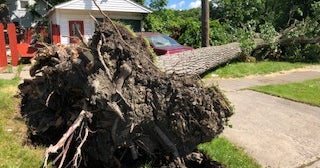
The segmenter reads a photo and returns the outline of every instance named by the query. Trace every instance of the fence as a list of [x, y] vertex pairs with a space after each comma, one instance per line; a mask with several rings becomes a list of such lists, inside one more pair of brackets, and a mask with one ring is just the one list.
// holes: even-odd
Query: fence
[[[49, 37], [47, 29], [41, 28], [37, 30], [33, 30], [33, 28], [26, 29], [23, 34], [19, 34], [19, 36], [17, 36], [16, 30], [16, 26], [12, 23], [7, 24], [7, 28], [5, 31], [4, 25], [0, 23], [0, 67], [6, 67], [8, 64], [6, 42], [8, 42], [10, 48], [11, 54], [11, 65], [16, 66], [18, 65], [19, 61], [19, 57], [34, 57], [36, 50], [37, 52], [37, 48], [32, 47], [31, 48], [30, 43], [32, 39], [33, 31], [37, 31], [41, 36], [43, 38], [48, 38], [49, 40], [44, 41], [47, 43], [51, 43], [55, 44], [60, 43], [60, 26], [58, 25], [53, 24], [51, 28], [52, 33], [51, 36], [51, 40]], [[6, 39], [5, 33], [6, 31], [7, 37]]]
[[[7, 23], [7, 28], [6, 33], [7, 31], [9, 41], [9, 45], [11, 52], [11, 63], [13, 66], [17, 66], [18, 64], [19, 59], [18, 56], [17, 40], [16, 29], [15, 25], [13, 23], [9, 23], [8, 25]], [[0, 24], [0, 66], [3, 67], [8, 65], [7, 52], [6, 46], [6, 42], [4, 26], [3, 24]]]

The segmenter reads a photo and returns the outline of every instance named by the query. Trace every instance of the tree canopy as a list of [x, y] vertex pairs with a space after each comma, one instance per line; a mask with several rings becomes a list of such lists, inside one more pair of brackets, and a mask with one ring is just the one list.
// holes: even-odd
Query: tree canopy
[[142, 5], [144, 5], [145, 4], [145, 0], [133, 0], [136, 2]]
[[162, 9], [168, 4], [168, 0], [150, 0], [150, 5], [149, 5], [151, 9], [157, 10], [161, 10]]
[[[249, 56], [256, 46], [254, 39], [262, 39], [270, 43], [269, 48], [263, 52], [263, 58], [281, 59], [283, 58], [295, 61], [320, 61], [320, 2], [315, 0], [285, 0], [281, 1], [275, 0], [212, 0], [210, 7], [210, 39], [211, 45], [217, 45], [224, 44], [236, 41], [240, 42], [243, 49]], [[200, 47], [201, 35], [200, 8], [186, 10], [176, 11], [169, 9], [163, 9], [160, 11], [156, 11], [147, 16], [145, 26], [147, 31], [154, 31], [163, 33], [173, 37], [183, 44], [195, 47]], [[282, 45], [284, 42], [291, 45]]]

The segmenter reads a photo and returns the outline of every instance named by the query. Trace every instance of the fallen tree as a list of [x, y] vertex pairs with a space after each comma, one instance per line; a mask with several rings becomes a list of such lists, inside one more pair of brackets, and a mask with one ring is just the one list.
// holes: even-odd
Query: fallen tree
[[35, 78], [24, 81], [19, 87], [22, 96], [21, 107], [21, 114], [26, 119], [29, 131], [29, 138], [33, 144], [50, 145], [47, 150], [44, 164], [45, 168], [50, 160], [56, 167], [134, 167], [151, 162], [152, 166], [161, 167], [220, 167], [217, 163], [213, 162], [200, 152], [196, 150], [196, 146], [200, 143], [208, 141], [221, 133], [228, 118], [232, 113], [228, 103], [217, 88], [204, 88], [191, 77], [182, 77], [175, 74], [167, 74], [159, 70], [152, 62], [148, 44], [140, 37], [136, 37], [124, 27], [112, 23], [106, 15], [106, 22], [99, 24], [90, 44], [83, 43], [83, 45], [66, 47], [62, 45], [52, 46], [47, 46], [38, 51], [29, 73]]
[[182, 53], [173, 54], [160, 56], [158, 60], [159, 67], [163, 69], [167, 73], [175, 73], [184, 75], [197, 76], [202, 74], [210, 70], [225, 64], [238, 58], [242, 56], [242, 51], [239, 43], [231, 43], [224, 45], [201, 48], [189, 51], [186, 51]]
[[[168, 55], [164, 55], [159, 57], [159, 67], [168, 73], [174, 73], [193, 76], [201, 75], [210, 70], [215, 69], [220, 66], [224, 65], [230, 62], [238, 59], [241, 60], [246, 60], [246, 54], [244, 54], [240, 43], [235, 42], [219, 46], [206, 47], [180, 53]], [[291, 38], [286, 38], [276, 37], [273, 42], [268, 42], [261, 39], [255, 39], [254, 46], [250, 54], [259, 59], [263, 59], [267, 58], [274, 59], [279, 59], [281, 52], [280, 48], [284, 49], [289, 46], [296, 45], [318, 44], [320, 41], [320, 37], [310, 38], [303, 37]], [[277, 49], [273, 48], [272, 49], [272, 45], [278, 45]]]

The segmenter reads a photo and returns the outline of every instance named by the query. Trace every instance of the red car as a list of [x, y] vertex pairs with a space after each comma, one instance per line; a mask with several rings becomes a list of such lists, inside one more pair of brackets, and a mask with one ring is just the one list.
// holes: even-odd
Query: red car
[[147, 32], [138, 32], [140, 33], [135, 33], [142, 36], [148, 39], [152, 48], [153, 48], [154, 52], [158, 55], [172, 54], [189, 50], [192, 50], [193, 48], [188, 46], [184, 46], [180, 44], [170, 37], [167, 36], [159, 33]]

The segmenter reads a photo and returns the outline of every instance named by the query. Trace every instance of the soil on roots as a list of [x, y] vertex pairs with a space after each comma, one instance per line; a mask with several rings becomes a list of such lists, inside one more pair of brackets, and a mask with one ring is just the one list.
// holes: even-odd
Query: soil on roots
[[[65, 159], [57, 154], [48, 153], [55, 165], [61, 164], [65, 167], [71, 167], [76, 164], [80, 167], [138, 167], [145, 164], [149, 164], [153, 167], [223, 167], [217, 163], [212, 161], [195, 149], [198, 144], [209, 141], [221, 133], [228, 117], [232, 114], [231, 110], [227, 102], [217, 88], [204, 88], [192, 77], [179, 76], [175, 74], [167, 74], [159, 70], [151, 60], [151, 54], [148, 45], [142, 37], [137, 37], [123, 26], [112, 24], [108, 22], [99, 25], [89, 45], [66, 46], [60, 45], [46, 47], [39, 51], [33, 62], [30, 72], [34, 79], [26, 80], [19, 86], [22, 98], [21, 105], [21, 113], [26, 120], [29, 131], [29, 139], [36, 144], [46, 145], [55, 144], [67, 134], [70, 134], [67, 140], [57, 152], [65, 154]], [[75, 126], [75, 122], [79, 116], [81, 111], [85, 111], [93, 115], [82, 119], [79, 126], [70, 133], [70, 128]], [[75, 155], [80, 148], [81, 156]], [[86, 130], [90, 130], [88, 136], [85, 136]]]

